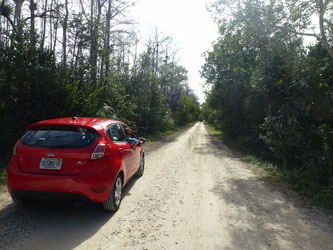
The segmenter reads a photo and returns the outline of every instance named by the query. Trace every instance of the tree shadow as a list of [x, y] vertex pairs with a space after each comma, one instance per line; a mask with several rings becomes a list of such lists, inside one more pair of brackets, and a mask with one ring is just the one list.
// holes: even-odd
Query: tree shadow
[[[230, 178], [229, 180], [217, 182], [211, 191], [217, 195], [226, 205], [231, 213], [224, 214], [229, 220], [228, 231], [233, 247], [237, 249], [246, 247], [246, 249], [313, 249], [315, 245], [315, 249], [332, 249], [333, 243], [324, 239], [332, 239], [333, 229], [326, 225], [327, 219], [325, 214], [313, 208], [299, 207], [292, 202], [285, 194], [281, 193], [279, 189], [260, 180], [256, 176], [248, 178]], [[311, 231], [315, 235], [322, 234], [323, 238], [323, 242], [315, 242], [315, 239], [311, 239]], [[316, 216], [314, 217], [314, 210]]]
[[226, 157], [231, 158], [242, 160], [242, 154], [235, 152], [231, 151], [226, 145], [213, 135], [212, 135], [207, 134], [202, 136], [205, 138], [205, 143], [204, 143], [199, 146], [194, 147], [193, 152], [197, 154], [204, 155], [213, 155], [218, 158], [222, 159]]
[[[16, 205], [12, 203], [0, 210], [0, 249], [7, 249], [11, 248], [18, 249], [72, 249], [84, 242], [98, 232], [104, 224], [108, 223], [113, 217], [115, 213], [104, 210], [101, 204], [91, 202], [79, 203], [56, 201], [44, 201], [40, 202], [35, 202], [24, 205]], [[134, 176], [123, 189], [123, 200], [130, 195], [130, 190], [138, 179]]]

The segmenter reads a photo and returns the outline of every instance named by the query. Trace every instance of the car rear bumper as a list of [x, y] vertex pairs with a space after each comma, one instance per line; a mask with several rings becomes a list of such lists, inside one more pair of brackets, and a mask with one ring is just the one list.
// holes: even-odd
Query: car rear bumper
[[51, 200], [72, 201], [82, 201], [84, 202], [91, 201], [89, 198], [84, 195], [75, 193], [71, 193], [51, 192], [42, 191], [22, 190], [14, 190], [11, 194], [12, 198], [17, 198], [33, 200]]
[[82, 172], [82, 174], [73, 176], [67, 175], [51, 175], [21, 172], [18, 167], [16, 158], [12, 157], [8, 174], [8, 192], [14, 197], [25, 198], [41, 198], [62, 199], [65, 197], [72, 199], [77, 199], [86, 198], [94, 202], [103, 202], [107, 200], [111, 191], [111, 187], [113, 186], [113, 181], [117, 173], [116, 171], [111, 171], [101, 160], [101, 167], [91, 167], [87, 166], [87, 170]]

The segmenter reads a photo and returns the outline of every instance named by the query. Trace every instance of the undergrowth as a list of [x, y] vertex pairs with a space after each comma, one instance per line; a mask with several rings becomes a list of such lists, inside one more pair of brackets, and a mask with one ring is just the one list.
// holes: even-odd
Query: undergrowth
[[287, 184], [291, 188], [300, 194], [312, 200], [317, 205], [333, 210], [333, 186], [328, 186], [316, 179], [312, 173], [303, 169], [294, 169], [290, 166], [282, 166], [266, 157], [263, 153], [252, 148], [234, 139], [229, 138], [224, 132], [208, 124], [210, 132], [224, 142], [229, 148], [242, 154], [244, 160], [261, 169], [269, 176], [279, 180]]
[[[4, 185], [5, 187], [7, 183], [8, 167], [8, 164], [9, 160], [4, 160], [0, 159], [0, 190], [3, 189]], [[193, 125], [194, 124], [189, 124], [191, 125], [181, 126], [176, 127], [178, 128], [167, 130], [167, 131], [155, 134], [156, 135], [147, 136], [146, 139], [147, 142], [154, 141], [161, 139], [178, 131], [186, 127]], [[9, 159], [10, 159], [10, 157], [6, 157]]]
[[[7, 181], [7, 164], [5, 164], [0, 158], [0, 186], [4, 186], [6, 185]], [[1, 187], [0, 188], [1, 190]]]

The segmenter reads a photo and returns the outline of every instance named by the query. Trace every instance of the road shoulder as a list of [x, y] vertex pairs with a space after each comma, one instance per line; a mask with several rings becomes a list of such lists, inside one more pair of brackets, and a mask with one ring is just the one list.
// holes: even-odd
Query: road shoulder
[[319, 206], [312, 200], [306, 197], [294, 190], [291, 185], [283, 180], [277, 176], [272, 174], [257, 163], [253, 161], [249, 161], [246, 156], [241, 153], [234, 150], [231, 150], [228, 146], [224, 144], [222, 139], [218, 136], [214, 134], [210, 127], [205, 124], [207, 130], [209, 134], [213, 139], [213, 140], [218, 142], [225, 147], [231, 152], [236, 155], [239, 159], [245, 163], [244, 166], [253, 173], [257, 176], [258, 179], [264, 182], [267, 187], [273, 192], [278, 192], [282, 194], [284, 198], [300, 209], [305, 211], [308, 214], [317, 214], [319, 221], [321, 218], [323, 222], [329, 226], [333, 226], [333, 210], [327, 209]]

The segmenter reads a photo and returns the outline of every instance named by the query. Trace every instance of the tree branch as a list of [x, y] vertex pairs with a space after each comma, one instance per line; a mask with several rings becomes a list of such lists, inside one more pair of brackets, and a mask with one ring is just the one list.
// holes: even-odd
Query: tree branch
[[317, 34], [313, 33], [300, 32], [294, 29], [284, 26], [283, 27], [279, 26], [275, 26], [276, 28], [280, 30], [284, 30], [288, 32], [290, 32], [297, 35], [308, 36], [314, 37], [318, 39], [320, 38]]
[[83, 5], [82, 0], [80, 0], [81, 7], [82, 11], [82, 15], [83, 14], [85, 18], [88, 23], [89, 26], [92, 27], [92, 25], [89, 18], [88, 17], [86, 13]]
[[[47, 17], [47, 13], [50, 12], [56, 11], [53, 9], [50, 10], [44, 11], [43, 13], [39, 14], [35, 14], [33, 17], [38, 17], [42, 18], [43, 17]], [[28, 17], [24, 19], [22, 20], [25, 21], [26, 21], [32, 18], [32, 17]]]
[[13, 21], [10, 17], [7, 17], [5, 16], [10, 23], [14, 31], [17, 32], [17, 30]]
[[329, 44], [328, 43], [324, 27], [324, 19], [325, 7], [323, 1], [324, 0], [320, 0], [319, 2], [320, 6], [319, 17], [319, 21], [321, 40], [320, 40], [323, 45], [332, 58], [333, 58], [333, 51]]
[[0, 15], [5, 17], [8, 20], [12, 27], [15, 32], [17, 32], [17, 30], [13, 21], [10, 17], [10, 12], [4, 10], [6, 10], [5, 0], [4, 0], [1, 2], [0, 9]]
[[132, 4], [128, 4], [123, 7], [119, 9], [116, 9], [116, 11], [112, 16], [111, 14], [111, 19], [112, 19], [119, 14], [121, 14], [123, 11], [132, 6]]

